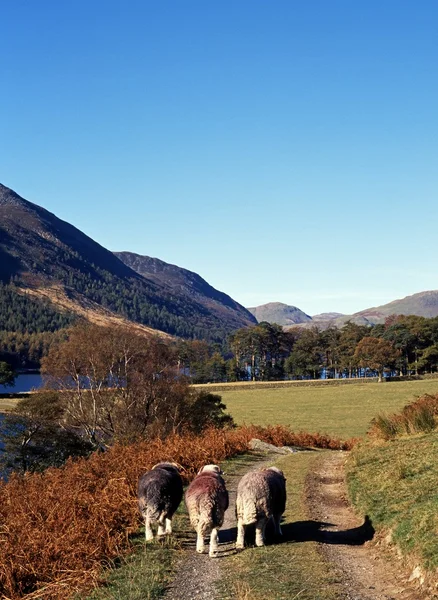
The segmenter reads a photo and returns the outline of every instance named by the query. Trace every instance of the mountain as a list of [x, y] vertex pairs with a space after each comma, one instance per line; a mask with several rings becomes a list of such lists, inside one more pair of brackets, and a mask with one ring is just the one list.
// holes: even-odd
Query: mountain
[[366, 318], [369, 322], [376, 323], [384, 322], [385, 318], [391, 315], [415, 315], [429, 318], [438, 316], [438, 289], [431, 291], [426, 291], [414, 294], [401, 299], [395, 300], [384, 305], [363, 310], [352, 316]]
[[[323, 313], [310, 317], [297, 308], [280, 303], [270, 303], [254, 308], [247, 309], [256, 317], [259, 322], [263, 320], [282, 325], [287, 329], [298, 326], [307, 327], [317, 326], [322, 329], [330, 327], [342, 327], [349, 321], [361, 325], [370, 325], [383, 323], [389, 315], [414, 315], [429, 318], [438, 316], [438, 289], [414, 294], [377, 307], [368, 308], [350, 315], [333, 312]], [[291, 312], [289, 317], [289, 308]]]
[[43, 296], [62, 310], [69, 310], [87, 316], [91, 314], [99, 315], [104, 322], [106, 318], [123, 319], [158, 330], [183, 337], [202, 337], [214, 341], [220, 341], [230, 332], [237, 328], [255, 323], [255, 319], [245, 308], [210, 287], [209, 296], [205, 302], [201, 301], [201, 285], [198, 295], [180, 294], [174, 285], [156, 277], [145, 277], [133, 270], [116, 256], [76, 228], [43, 208], [24, 199], [10, 189], [0, 184], [0, 280], [7, 283], [12, 278], [17, 291], [39, 298]]
[[331, 321], [334, 319], [344, 316], [344, 314], [343, 313], [333, 312], [324, 312], [326, 313], [322, 313], [315, 315], [312, 316], [312, 321]]
[[191, 301], [195, 301], [209, 311], [214, 311], [225, 320], [231, 322], [236, 321], [236, 326], [240, 326], [236, 319], [244, 320], [246, 324], [254, 324], [255, 320], [252, 314], [226, 294], [215, 289], [196, 273], [175, 265], [167, 263], [159, 259], [141, 255], [127, 251], [113, 252], [123, 263], [145, 278], [172, 291], [176, 295], [186, 298]]
[[384, 323], [386, 318], [391, 315], [412, 315], [421, 316], [429, 318], [438, 316], [438, 290], [417, 293], [402, 299], [398, 299], [377, 307], [368, 308], [350, 315], [343, 315], [321, 323], [314, 323], [325, 327], [332, 326], [341, 327], [349, 321], [353, 322], [359, 325], [371, 325]]
[[287, 326], [304, 323], [311, 322], [312, 318], [296, 307], [277, 302], [274, 302], [250, 308], [247, 309], [254, 315], [258, 322], [265, 321], [271, 323], [275, 323], [283, 326]]

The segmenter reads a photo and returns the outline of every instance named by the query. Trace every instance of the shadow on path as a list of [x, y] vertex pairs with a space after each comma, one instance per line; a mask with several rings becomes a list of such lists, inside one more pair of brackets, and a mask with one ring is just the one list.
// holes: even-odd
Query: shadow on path
[[[337, 527], [333, 523], [311, 520], [282, 524], [282, 529], [283, 535], [276, 538], [271, 521], [268, 524], [266, 530], [266, 544], [297, 543], [312, 541], [325, 544], [333, 544], [357, 546], [362, 545], [373, 538], [375, 531], [370, 518], [366, 516], [363, 524], [355, 528], [333, 531], [326, 529], [332, 527]], [[236, 541], [237, 531], [237, 527], [225, 529], [220, 531], [220, 543], [229, 543]], [[245, 532], [245, 545], [254, 546], [255, 530], [254, 526], [247, 526]]]
[[337, 525], [331, 523], [311, 520], [284, 524], [282, 528], [283, 535], [281, 540], [277, 543], [314, 541], [320, 543], [350, 545], [355, 546], [362, 545], [367, 541], [373, 539], [375, 531], [370, 518], [366, 516], [363, 524], [357, 527], [349, 529], [333, 531], [326, 529]]

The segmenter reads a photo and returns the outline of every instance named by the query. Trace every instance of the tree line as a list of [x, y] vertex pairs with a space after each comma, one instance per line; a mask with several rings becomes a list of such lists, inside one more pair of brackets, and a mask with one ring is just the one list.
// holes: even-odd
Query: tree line
[[400, 375], [408, 375], [434, 372], [438, 371], [438, 317], [430, 318], [400, 315], [388, 317], [384, 324], [369, 326], [348, 322], [341, 328], [295, 327], [287, 331], [278, 325], [262, 322], [255, 326], [240, 329], [229, 336], [226, 351], [215, 345], [210, 345], [204, 341], [182, 341], [178, 343], [178, 354], [181, 368], [196, 383], [255, 380], [262, 381], [289, 379], [348, 378], [375, 375], [382, 379], [385, 372]]
[[71, 313], [55, 310], [49, 302], [42, 299], [35, 299], [30, 295], [25, 293], [19, 292], [13, 283], [7, 284], [3, 284], [0, 280], [0, 332], [14, 332], [20, 334], [30, 334], [48, 332], [53, 332], [69, 326], [74, 323], [76, 317]]
[[[190, 383], [255, 380], [278, 380], [287, 378], [360, 377], [370, 374], [383, 377], [385, 371], [402, 375], [438, 371], [438, 318], [429, 319], [415, 316], [389, 317], [384, 324], [368, 327], [349, 322], [342, 329], [294, 328], [286, 332], [279, 326], [265, 322], [235, 331], [229, 338], [227, 348], [201, 340], [176, 340], [170, 343], [159, 338], [146, 337], [122, 327], [101, 327], [82, 322], [67, 330], [60, 330], [57, 342], [50, 344], [42, 360], [45, 389], [20, 401], [16, 409], [0, 422], [0, 435], [4, 440], [4, 447], [0, 454], [0, 469], [39, 470], [51, 465], [62, 465], [68, 456], [86, 455], [98, 449], [103, 450], [116, 442], [124, 443], [142, 439], [163, 438], [173, 433], [202, 431], [209, 426], [223, 427], [232, 423], [219, 396], [193, 388]], [[9, 366], [0, 360], [0, 378], [7, 382], [13, 375]]]

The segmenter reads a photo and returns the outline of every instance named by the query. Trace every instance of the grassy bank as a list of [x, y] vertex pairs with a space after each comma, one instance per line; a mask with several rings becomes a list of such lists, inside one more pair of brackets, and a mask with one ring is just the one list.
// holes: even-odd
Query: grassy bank
[[401, 437], [387, 442], [368, 441], [354, 449], [349, 460], [348, 473], [348, 482], [350, 495], [357, 508], [362, 512], [369, 515], [376, 529], [390, 532], [390, 538], [409, 559], [412, 567], [419, 565], [426, 571], [433, 572], [438, 568], [438, 496], [436, 483], [438, 479], [438, 432]]
[[317, 431], [344, 439], [363, 436], [367, 430], [371, 419], [381, 412], [395, 412], [418, 396], [428, 393], [432, 394], [438, 392], [438, 380], [420, 380], [395, 382], [358, 384], [345, 386], [302, 387], [284, 386], [261, 388], [242, 387], [219, 392], [230, 413], [238, 424], [284, 424], [295, 430]]
[[2, 394], [0, 397], [0, 413], [9, 411], [15, 407], [19, 400], [24, 398], [26, 396], [23, 394], [19, 396], [15, 396], [12, 394]]

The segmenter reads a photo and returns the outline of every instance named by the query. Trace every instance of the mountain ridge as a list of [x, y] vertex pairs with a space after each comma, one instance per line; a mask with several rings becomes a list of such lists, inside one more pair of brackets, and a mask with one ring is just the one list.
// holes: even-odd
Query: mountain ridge
[[[255, 311], [253, 314], [264, 314], [264, 320], [271, 322], [275, 322], [286, 327], [294, 327], [298, 326], [307, 327], [315, 325], [325, 328], [332, 326], [341, 327], [349, 321], [362, 325], [371, 325], [383, 323], [386, 318], [392, 315], [411, 315], [422, 316], [428, 318], [438, 316], [438, 290], [428, 290], [410, 295], [403, 298], [394, 300], [390, 302], [380, 306], [368, 308], [349, 315], [345, 315], [338, 313], [323, 313], [313, 316], [308, 319], [290, 324], [285, 323], [281, 323], [277, 320], [270, 320], [270, 318], [274, 319], [273, 313], [268, 314], [268, 307], [279, 305], [303, 312], [296, 307], [280, 303], [269, 303], [248, 310]], [[266, 313], [263, 312], [264, 307], [266, 307]]]
[[[72, 225], [43, 208], [21, 197], [14, 191], [0, 183], [0, 280], [7, 283], [12, 279], [18, 288], [31, 289], [36, 292], [61, 286], [63, 294], [73, 306], [83, 298], [97, 309], [150, 328], [181, 337], [203, 337], [212, 341], [220, 341], [233, 330], [246, 325], [255, 324], [255, 320], [247, 310], [228, 296], [227, 304], [221, 305], [221, 292], [217, 292], [216, 300], [202, 303], [201, 299], [175, 293], [175, 289], [162, 281], [144, 276], [129, 267], [114, 254]], [[56, 304], [58, 294], [53, 293], [50, 300]]]
[[305, 313], [299, 308], [279, 302], [273, 302], [255, 307], [247, 308], [254, 315], [258, 322], [266, 321], [283, 326], [294, 325], [311, 321], [311, 317]]

